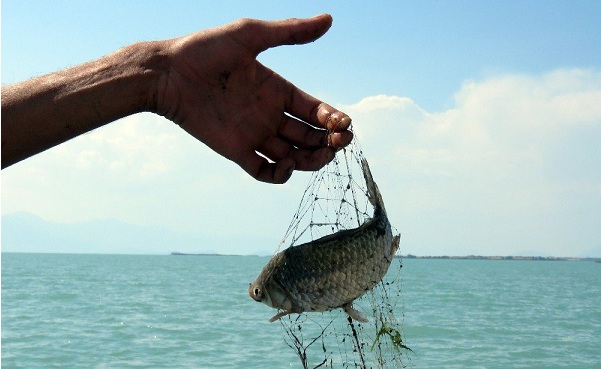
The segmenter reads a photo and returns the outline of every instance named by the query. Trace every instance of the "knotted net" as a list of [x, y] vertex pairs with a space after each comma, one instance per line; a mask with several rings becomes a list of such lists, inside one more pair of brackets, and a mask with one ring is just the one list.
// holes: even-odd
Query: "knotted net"
[[[298, 356], [303, 368], [403, 368], [410, 364], [410, 349], [404, 344], [401, 323], [403, 318], [401, 296], [401, 258], [394, 257], [387, 274], [375, 287], [353, 303], [353, 307], [369, 318], [369, 323], [360, 323], [349, 318], [341, 309], [320, 313], [293, 314], [280, 319], [285, 342]], [[363, 153], [356, 138], [349, 146], [339, 152], [330, 164], [312, 175], [298, 208], [278, 249], [299, 245], [339, 231], [358, 227], [373, 216], [373, 205], [368, 201], [366, 185], [361, 164]]]

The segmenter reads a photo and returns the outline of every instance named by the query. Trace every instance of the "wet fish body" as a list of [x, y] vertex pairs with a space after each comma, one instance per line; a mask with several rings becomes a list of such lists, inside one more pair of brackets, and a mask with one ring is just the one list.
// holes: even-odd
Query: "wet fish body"
[[341, 308], [354, 319], [360, 321], [368, 321], [360, 313], [352, 308], [352, 302], [373, 288], [385, 275], [399, 245], [400, 236], [394, 236], [384, 206], [380, 192], [371, 174], [367, 161], [363, 158], [362, 167], [368, 191], [368, 199], [374, 206], [374, 217], [357, 228], [341, 231], [301, 245], [290, 247], [274, 255], [254, 281], [250, 284], [248, 292], [251, 298], [274, 308], [284, 310], [269, 320], [274, 321], [288, 314], [314, 311], [318, 312]]

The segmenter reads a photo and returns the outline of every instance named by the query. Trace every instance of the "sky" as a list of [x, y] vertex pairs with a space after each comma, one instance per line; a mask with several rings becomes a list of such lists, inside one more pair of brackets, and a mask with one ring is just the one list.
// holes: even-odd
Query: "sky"
[[[508, 255], [601, 256], [601, 26], [601, 3], [597, 1], [523, 1], [517, 2], [445, 1], [312, 2], [272, 1], [69, 1], [51, 2], [6, 0], [2, 1], [1, 48], [1, 76], [3, 86], [98, 58], [132, 42], [172, 38], [242, 18], [279, 19], [329, 13], [335, 18], [331, 30], [313, 44], [275, 48], [258, 55], [261, 62], [309, 93], [347, 112], [353, 119], [353, 128], [382, 192], [392, 224], [402, 233], [401, 253], [419, 255]], [[1, 171], [2, 216], [27, 213], [53, 224], [80, 224], [84, 222], [116, 221], [144, 229], [160, 229], [169, 234], [200, 234], [225, 240], [217, 252], [245, 254], [261, 250], [275, 250], [294, 214], [311, 174], [297, 172], [285, 186], [255, 182], [235, 164], [224, 159], [165, 119], [145, 112], [127, 117]], [[173, 251], [173, 245], [155, 246], [135, 252], [162, 253]], [[85, 252], [114, 252], [113, 248], [100, 243]], [[40, 245], [36, 251], [51, 252], [59, 250], [57, 245]], [[125, 247], [117, 252], [134, 252]]]

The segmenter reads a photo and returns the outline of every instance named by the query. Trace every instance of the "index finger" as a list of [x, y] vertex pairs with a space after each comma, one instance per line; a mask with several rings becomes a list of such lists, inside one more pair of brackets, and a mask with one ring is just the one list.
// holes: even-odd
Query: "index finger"
[[347, 130], [350, 126], [351, 122], [351, 118], [346, 114], [334, 108], [328, 104], [306, 93], [290, 83], [291, 91], [289, 100], [286, 105], [286, 112], [316, 127], [325, 129], [329, 132], [338, 132]]

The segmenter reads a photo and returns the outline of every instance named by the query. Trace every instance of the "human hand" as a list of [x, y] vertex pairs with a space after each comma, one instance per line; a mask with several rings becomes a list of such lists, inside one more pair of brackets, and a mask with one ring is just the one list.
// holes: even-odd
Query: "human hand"
[[280, 21], [263, 21], [246, 19], [179, 38], [160, 42], [167, 55], [167, 63], [158, 83], [156, 97], [156, 112], [172, 120], [193, 136], [206, 144], [216, 152], [235, 162], [257, 180], [274, 183], [286, 182], [294, 170], [317, 170], [333, 159], [336, 150], [349, 144], [353, 134], [348, 130], [351, 120], [348, 116], [304, 92], [256, 60], [260, 52], [279, 45], [308, 43], [322, 36], [331, 27], [332, 19], [328, 14], [308, 19], [291, 19]]

